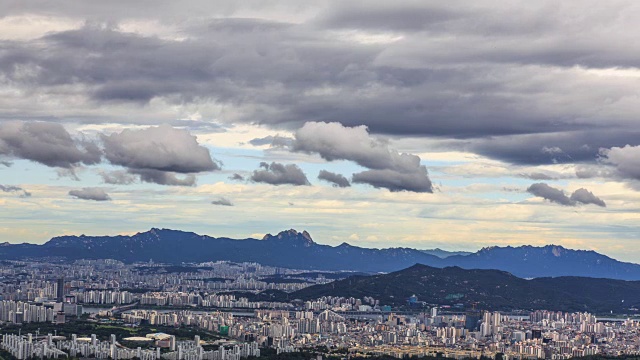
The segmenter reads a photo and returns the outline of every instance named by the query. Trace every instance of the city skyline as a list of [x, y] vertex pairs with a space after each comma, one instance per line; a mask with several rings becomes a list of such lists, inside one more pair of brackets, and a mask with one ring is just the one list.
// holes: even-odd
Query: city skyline
[[0, 241], [42, 243], [58, 235], [122, 235], [161, 227], [236, 238], [257, 237], [291, 228], [309, 231], [319, 243], [381, 248], [403, 247], [474, 251], [489, 246], [558, 244], [573, 249], [594, 250], [623, 261], [638, 262], [640, 151], [638, 121], [640, 73], [634, 36], [640, 5], [627, 1], [566, 3], [517, 1], [508, 5], [495, 1], [462, 2], [402, 1], [390, 5], [381, 1], [266, 2], [224, 1], [78, 3], [66, 0], [50, 4], [35, 1], [5, 2], [0, 28]]

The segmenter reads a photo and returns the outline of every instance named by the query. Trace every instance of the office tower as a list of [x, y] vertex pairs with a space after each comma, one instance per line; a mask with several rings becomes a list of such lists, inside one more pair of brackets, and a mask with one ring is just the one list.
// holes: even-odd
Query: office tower
[[58, 278], [57, 281], [57, 285], [56, 292], [57, 302], [61, 302], [60, 303], [64, 301], [64, 278]]
[[482, 317], [480, 312], [476, 310], [470, 310], [472, 311], [467, 311], [465, 315], [465, 329], [469, 330], [470, 331], [477, 331], [478, 329], [478, 324], [480, 321]]

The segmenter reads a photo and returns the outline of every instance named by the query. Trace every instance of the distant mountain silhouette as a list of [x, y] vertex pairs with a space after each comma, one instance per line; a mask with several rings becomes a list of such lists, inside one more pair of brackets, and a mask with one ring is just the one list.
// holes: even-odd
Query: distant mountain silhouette
[[593, 251], [567, 249], [561, 246], [549, 245], [542, 247], [527, 246], [513, 247], [489, 247], [467, 256], [452, 256], [445, 259], [448, 266], [457, 266], [468, 269], [498, 269], [507, 271], [519, 277], [526, 278], [568, 276], [578, 276], [632, 280], [640, 280], [640, 265], [636, 264], [621, 262]]
[[372, 249], [359, 247], [344, 243], [338, 246], [317, 244], [306, 231], [287, 230], [274, 235], [269, 234], [260, 239], [245, 239], [237, 240], [223, 237], [217, 238], [182, 231], [154, 228], [148, 231], [129, 236], [62, 236], [53, 238], [43, 245], [27, 244], [0, 244], [0, 259], [15, 259], [52, 257], [68, 259], [115, 259], [130, 263], [152, 261], [176, 264], [224, 260], [239, 262], [256, 262], [271, 266], [320, 271], [331, 270], [344, 270], [374, 273], [396, 271], [418, 263], [440, 268], [447, 266], [457, 266], [468, 269], [494, 269], [503, 270], [523, 278], [569, 276], [577, 276], [631, 280], [640, 280], [640, 265], [621, 262], [593, 251], [573, 250], [553, 245], [541, 247], [524, 246], [518, 247], [490, 247], [471, 254], [460, 254], [443, 257], [443, 253], [405, 248]]
[[439, 248], [433, 248], [435, 249], [431, 249], [419, 250], [422, 251], [422, 252], [436, 256], [440, 258], [446, 258], [451, 256], [460, 255], [464, 256], [472, 254], [472, 252], [462, 251], [451, 251], [443, 250]]
[[400, 271], [376, 276], [355, 276], [327, 284], [312, 286], [287, 295], [291, 299], [298, 298], [304, 300], [314, 299], [324, 296], [337, 296], [361, 298], [368, 296], [380, 300], [382, 304], [395, 305], [407, 305], [407, 299], [415, 294], [419, 301], [431, 304], [449, 305], [462, 304], [467, 307], [475, 303], [480, 309], [497, 310], [520, 310], [550, 309], [562, 311], [589, 311], [599, 313], [630, 313], [629, 308], [640, 306], [640, 281], [630, 281], [576, 277], [541, 278], [531, 280], [525, 280], [503, 271], [478, 269], [466, 270], [459, 267], [436, 268], [418, 264]]
[[190, 232], [154, 228], [148, 231], [129, 236], [66, 236], [56, 237], [42, 245], [25, 244], [0, 246], [0, 259], [18, 259], [28, 257], [61, 257], [69, 259], [88, 259], [109, 258], [129, 262], [149, 261], [173, 263], [226, 260], [238, 262], [256, 262], [271, 266], [315, 270], [348, 270], [370, 272], [386, 272], [409, 266], [416, 263], [435, 263], [441, 259], [414, 249], [396, 248], [379, 250], [356, 247], [345, 243], [335, 247], [315, 243], [306, 231], [298, 232], [293, 229], [281, 232], [276, 235], [266, 234], [262, 240], [254, 239], [237, 240], [226, 238], [216, 238], [200, 235]]

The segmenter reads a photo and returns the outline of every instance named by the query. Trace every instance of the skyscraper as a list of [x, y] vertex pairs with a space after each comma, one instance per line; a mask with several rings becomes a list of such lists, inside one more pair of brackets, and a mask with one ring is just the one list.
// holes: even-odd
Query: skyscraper
[[482, 317], [480, 312], [474, 309], [466, 312], [465, 317], [465, 329], [466, 329], [470, 331], [477, 331], [479, 326], [478, 326], [480, 321]]
[[57, 279], [56, 297], [57, 302], [61, 302], [60, 303], [64, 301], [64, 277], [63, 279], [62, 277]]

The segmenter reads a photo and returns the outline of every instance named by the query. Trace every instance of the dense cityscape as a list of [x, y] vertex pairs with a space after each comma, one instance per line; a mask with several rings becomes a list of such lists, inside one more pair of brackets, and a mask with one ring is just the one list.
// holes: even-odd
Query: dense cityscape
[[640, 2], [629, 0], [391, 0], [0, 0], [0, 360], [90, 359], [175, 360], [640, 360], [640, 41]]
[[[79, 260], [72, 263], [36, 261], [5, 261], [2, 270], [0, 320], [3, 325], [2, 349], [17, 359], [75, 357], [154, 360], [159, 359], [182, 360], [233, 360], [260, 355], [260, 350], [284, 354], [319, 348], [324, 356], [443, 356], [457, 359], [486, 357], [508, 359], [566, 359], [591, 355], [626, 356], [640, 355], [640, 319], [602, 318], [586, 312], [571, 313], [549, 310], [497, 312], [485, 311], [472, 304], [463, 309], [439, 304], [425, 304], [415, 296], [406, 299], [406, 306], [391, 306], [371, 297], [355, 298], [328, 296], [306, 300], [275, 301], [249, 300], [253, 295], [276, 289], [288, 292], [350, 275], [337, 272], [316, 273], [264, 266], [254, 263], [217, 262], [179, 266], [149, 263], [126, 264], [112, 260]], [[62, 335], [57, 332], [75, 324], [89, 324], [96, 329], [104, 327], [136, 332], [131, 336], [101, 333], [102, 338], [91, 332]], [[196, 329], [203, 332], [189, 338], [172, 334], [172, 329]], [[28, 332], [20, 328], [38, 326], [54, 325], [54, 333]]]

